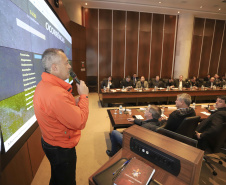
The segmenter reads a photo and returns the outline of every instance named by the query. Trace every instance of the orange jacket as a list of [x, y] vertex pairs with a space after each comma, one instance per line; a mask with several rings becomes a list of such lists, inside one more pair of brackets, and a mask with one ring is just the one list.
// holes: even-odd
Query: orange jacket
[[72, 88], [70, 84], [67, 83], [61, 79], [51, 74], [44, 72], [42, 75], [42, 79], [36, 88], [34, 95], [33, 101], [35, 114], [42, 133], [42, 136], [45, 141], [51, 145], [55, 146], [59, 146], [63, 148], [70, 148], [75, 147], [78, 143], [81, 136], [81, 130], [85, 127], [89, 112], [88, 105], [89, 104], [87, 95], [80, 95], [80, 100], [77, 107], [74, 98], [70, 92]]

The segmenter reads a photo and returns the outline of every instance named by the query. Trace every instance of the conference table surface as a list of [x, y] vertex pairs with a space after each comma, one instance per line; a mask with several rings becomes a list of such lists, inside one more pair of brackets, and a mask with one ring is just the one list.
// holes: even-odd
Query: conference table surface
[[101, 93], [99, 93], [99, 98], [103, 106], [105, 105], [103, 104], [114, 103], [122, 103], [127, 102], [136, 103], [137, 106], [139, 102], [149, 102], [162, 101], [166, 101], [168, 105], [169, 100], [170, 101], [175, 101], [178, 94], [184, 93], [188, 93], [192, 97], [192, 101], [195, 102], [198, 100], [212, 100], [216, 99], [216, 96], [222, 95], [226, 95], [226, 89], [223, 89], [219, 87], [215, 89], [207, 88], [202, 89], [200, 88], [197, 89], [183, 88], [183, 90], [178, 90], [178, 88], [174, 88], [170, 90], [168, 90], [165, 88], [159, 88], [158, 90], [154, 90], [154, 88], [139, 89], [133, 88], [135, 89], [112, 89], [104, 91], [105, 90], [101, 89]]
[[[127, 112], [125, 115], [124, 110], [122, 114], [119, 114], [119, 112], [118, 108], [116, 109], [107, 109], [108, 114], [111, 122], [111, 129], [109, 130], [114, 130], [120, 128], [127, 128], [134, 124], [132, 123], [134, 122], [130, 122], [129, 123], [128, 118], [133, 118], [133, 116], [137, 115], [141, 115], [145, 120], [144, 116], [144, 112], [145, 108], [127, 108]], [[201, 120], [200, 121], [207, 118], [210, 114], [206, 108], [204, 107], [208, 105], [202, 105], [204, 106], [198, 105], [195, 106], [195, 111], [197, 116], [200, 116]], [[161, 107], [161, 110], [164, 110], [164, 115], [169, 118], [169, 114], [176, 110], [176, 107], [169, 107], [163, 106], [165, 107]], [[213, 109], [213, 106], [210, 106], [211, 109]], [[131, 114], [129, 114], [129, 113], [131, 109]], [[125, 110], [125, 108], [122, 109]], [[116, 113], [118, 114], [115, 114]]]

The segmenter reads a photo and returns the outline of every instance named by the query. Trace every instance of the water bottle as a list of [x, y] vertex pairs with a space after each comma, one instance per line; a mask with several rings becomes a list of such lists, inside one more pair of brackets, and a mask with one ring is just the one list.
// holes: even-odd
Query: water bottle
[[155, 86], [154, 89], [154, 91], [157, 91], [157, 86]]
[[193, 109], [195, 109], [195, 105], [196, 106], [194, 102], [193, 104]]
[[204, 90], [204, 85], [202, 85], [201, 88], [201, 90]]
[[106, 92], [106, 87], [104, 85], [104, 92]]
[[121, 104], [119, 107], [119, 114], [122, 114], [123, 111], [122, 106]]
[[168, 85], [166, 91], [169, 91], [169, 87]]

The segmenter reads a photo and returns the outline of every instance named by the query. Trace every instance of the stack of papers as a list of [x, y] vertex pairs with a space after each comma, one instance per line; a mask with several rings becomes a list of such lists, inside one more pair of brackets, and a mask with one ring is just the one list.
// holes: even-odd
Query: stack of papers
[[176, 107], [168, 107], [168, 109], [175, 110], [178, 108]]
[[210, 113], [206, 112], [200, 112], [203, 114], [208, 116], [211, 115]]
[[135, 115], [136, 119], [145, 119], [140, 115]]

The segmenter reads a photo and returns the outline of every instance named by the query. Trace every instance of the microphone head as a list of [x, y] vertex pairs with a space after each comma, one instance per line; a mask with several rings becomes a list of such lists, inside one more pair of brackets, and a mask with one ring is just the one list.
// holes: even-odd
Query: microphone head
[[73, 79], [74, 78], [77, 76], [72, 70], [70, 73], [70, 75]]

